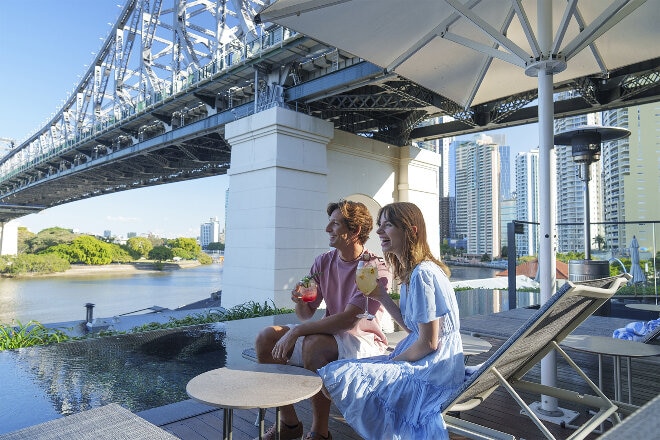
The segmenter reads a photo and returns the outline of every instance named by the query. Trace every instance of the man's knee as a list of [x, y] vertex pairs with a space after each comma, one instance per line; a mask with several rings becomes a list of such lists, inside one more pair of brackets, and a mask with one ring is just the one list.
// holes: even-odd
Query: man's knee
[[303, 363], [305, 368], [313, 371], [324, 366], [330, 362], [338, 359], [338, 348], [337, 343], [334, 337], [330, 335], [316, 334], [317, 335], [306, 335], [303, 346]]
[[289, 330], [288, 327], [274, 326], [263, 328], [257, 335], [255, 341], [255, 349], [258, 362], [273, 362], [272, 353], [273, 348], [277, 341]]

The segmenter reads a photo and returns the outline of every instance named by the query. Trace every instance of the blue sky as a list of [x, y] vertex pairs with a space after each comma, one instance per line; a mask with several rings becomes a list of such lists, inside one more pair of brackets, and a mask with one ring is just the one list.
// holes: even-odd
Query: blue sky
[[[14, 139], [19, 143], [42, 127], [60, 107], [77, 83], [103, 42], [121, 10], [122, 0], [69, 0], [62, 2], [50, 0], [37, 0], [32, 2], [3, 2], [0, 15], [0, 137]], [[104, 230], [111, 230], [113, 234], [125, 236], [128, 232], [150, 233], [169, 238], [198, 236], [200, 224], [217, 215], [223, 223], [225, 193], [229, 180], [226, 175], [121, 192], [59, 206], [19, 219], [20, 223], [34, 233], [53, 225], [101, 235]], [[521, 151], [527, 151], [539, 144], [536, 124], [497, 131], [506, 133], [507, 143], [512, 147], [511, 158]]]

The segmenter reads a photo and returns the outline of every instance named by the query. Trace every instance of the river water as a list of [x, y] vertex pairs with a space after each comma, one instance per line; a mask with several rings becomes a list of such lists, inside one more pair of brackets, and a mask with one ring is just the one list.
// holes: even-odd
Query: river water
[[110, 317], [147, 308], [155, 305], [172, 309], [208, 298], [212, 292], [222, 289], [222, 264], [213, 264], [172, 271], [141, 273], [96, 275], [69, 277], [39, 277], [14, 279], [8, 278], [0, 279], [0, 323], [11, 323], [13, 319], [25, 323], [31, 320], [48, 323], [84, 320], [86, 316], [85, 303], [95, 303], [94, 317]]
[[[196, 267], [159, 273], [98, 275], [79, 277], [41, 277], [16, 279], [6, 278], [0, 279], [0, 323], [8, 324], [15, 320], [25, 323], [31, 320], [48, 323], [84, 320], [86, 316], [85, 303], [95, 303], [94, 317], [110, 317], [147, 308], [155, 305], [172, 309], [207, 298], [213, 292], [222, 289], [222, 265], [216, 264]], [[492, 277], [497, 270], [485, 268], [451, 266], [451, 281], [486, 278]], [[223, 304], [234, 305], [241, 302], [230, 298], [223, 298]]]

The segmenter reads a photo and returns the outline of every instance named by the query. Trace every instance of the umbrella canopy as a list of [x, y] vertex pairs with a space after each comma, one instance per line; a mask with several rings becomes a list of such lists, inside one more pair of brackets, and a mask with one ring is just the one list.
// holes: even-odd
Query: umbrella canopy
[[630, 245], [631, 266], [630, 270], [630, 274], [632, 277], [631, 282], [634, 284], [642, 283], [646, 282], [646, 277], [640, 265], [639, 246], [638, 241], [634, 235]]
[[[540, 61], [559, 61], [553, 82], [561, 82], [588, 75], [605, 74], [613, 69], [660, 56], [660, 51], [655, 43], [660, 36], [660, 5], [657, 0], [645, 1], [606, 1], [602, 0], [542, 1], [550, 8], [538, 10], [537, 0], [413, 0], [340, 0], [330, 1], [308, 0], [278, 0], [257, 15], [257, 20], [277, 23], [344, 50], [409, 79], [466, 107], [479, 104], [538, 88], [534, 73]], [[538, 30], [540, 25], [539, 18], [551, 22], [552, 40], [545, 43]]]

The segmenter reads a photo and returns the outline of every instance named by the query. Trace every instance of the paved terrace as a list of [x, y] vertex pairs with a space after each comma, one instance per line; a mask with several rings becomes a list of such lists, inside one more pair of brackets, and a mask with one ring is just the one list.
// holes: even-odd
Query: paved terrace
[[[216, 439], [222, 436], [222, 411], [189, 400], [137, 413], [142, 417], [182, 439], [189, 440]], [[540, 433], [528, 418], [519, 414], [519, 408], [508, 394], [500, 388], [479, 407], [461, 414], [463, 418], [486, 426], [504, 430], [521, 438], [530, 439], [541, 438]], [[476, 364], [482, 362], [501, 345], [510, 334], [521, 325], [534, 311], [527, 309], [518, 309], [495, 314], [470, 316], [462, 320], [462, 330], [486, 339], [494, 346], [489, 353], [470, 358], [468, 364]], [[287, 323], [296, 318], [288, 315], [227, 322], [228, 354], [227, 365], [235, 368], [248, 362], [240, 356], [242, 349], [251, 345], [256, 332], [265, 325]], [[660, 358], [648, 358], [632, 360], [633, 382], [633, 404], [642, 405], [660, 393]], [[576, 330], [575, 334], [611, 335], [612, 330], [623, 326], [631, 320], [627, 319], [592, 316]], [[252, 439], [258, 437], [258, 429], [254, 424], [258, 410], [235, 410], [234, 415], [234, 440]], [[330, 427], [334, 440], [361, 439], [344, 421], [340, 413], [333, 406], [331, 414]], [[581, 391], [587, 389], [576, 374], [569, 370], [563, 359], [558, 356], [558, 386]], [[596, 384], [598, 375], [597, 356], [573, 351], [567, 351]], [[604, 358], [604, 384], [606, 395], [612, 396], [612, 360]], [[295, 405], [305, 426], [309, 428], [311, 421], [311, 410], [309, 402], [305, 401]], [[555, 425], [547, 425], [557, 438], [567, 438], [574, 431]], [[528, 375], [529, 380], [540, 381], [540, 369], [537, 365]], [[274, 411], [268, 410], [266, 417], [267, 423], [274, 423]], [[528, 403], [537, 400], [537, 396], [522, 395]], [[624, 381], [623, 395], [627, 397], [627, 388]], [[588, 438], [598, 438], [595, 433]]]

